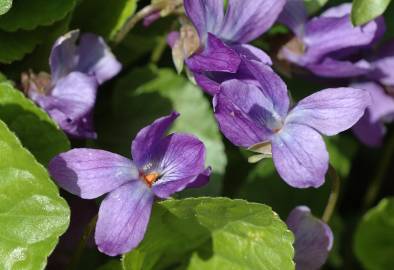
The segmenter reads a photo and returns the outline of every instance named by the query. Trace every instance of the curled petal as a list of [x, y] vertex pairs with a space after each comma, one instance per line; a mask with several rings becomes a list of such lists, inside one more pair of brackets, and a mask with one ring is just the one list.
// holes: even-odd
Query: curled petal
[[305, 66], [313, 73], [319, 76], [325, 77], [336, 78], [343, 78], [354, 77], [368, 74], [372, 71], [372, 67], [367, 61], [363, 60], [354, 63], [350, 61], [342, 60], [336, 60], [332, 58], [326, 57], [324, 60], [318, 63], [309, 63]]
[[194, 178], [194, 180], [188, 184], [187, 188], [199, 188], [205, 185], [209, 182], [210, 176], [212, 172], [212, 168], [210, 167], [206, 168], [201, 174]]
[[384, 136], [386, 132], [386, 129], [383, 122], [380, 121], [372, 122], [370, 115], [368, 110], [364, 115], [352, 128], [352, 130], [358, 139], [363, 143], [371, 147], [378, 147], [382, 145]]
[[318, 132], [306, 126], [295, 124], [286, 124], [272, 139], [272, 155], [275, 166], [279, 174], [286, 183], [293, 187], [299, 188], [318, 187], [324, 183], [325, 177], [328, 167], [329, 157], [322, 137]]
[[206, 46], [202, 52], [197, 52], [185, 61], [191, 71], [196, 72], [218, 71], [225, 72], [235, 73], [240, 65], [241, 59], [237, 52], [230, 47], [225, 44], [219, 39], [212, 34], [208, 33], [208, 38]]
[[305, 28], [305, 35], [303, 40], [307, 47], [306, 53], [303, 57], [305, 62], [310, 63], [317, 63], [321, 58], [329, 53], [344, 49], [352, 49], [355, 51], [374, 42], [377, 32], [379, 32], [379, 25], [376, 21], [372, 21], [362, 26], [354, 27], [351, 22], [349, 14], [339, 17], [326, 17], [326, 16], [315, 18], [308, 22]]
[[305, 98], [298, 103], [295, 108], [291, 111], [286, 120], [287, 123], [295, 123], [305, 125], [315, 129], [324, 134], [329, 136], [337, 134], [352, 127], [363, 115], [367, 107], [370, 103], [370, 96], [368, 92], [364, 90], [352, 88], [333, 88], [319, 91]]
[[144, 128], [139, 131], [132, 143], [131, 150], [133, 159], [137, 166], [141, 168], [151, 159], [151, 154], [154, 150], [156, 146], [161, 140], [170, 126], [180, 114], [176, 112], [174, 112], [169, 115], [158, 119], [151, 124]]
[[119, 73], [121, 69], [121, 65], [112, 53], [110, 49], [103, 39], [103, 38], [93, 34], [87, 33], [81, 35], [80, 42], [78, 48], [79, 61], [76, 70], [87, 74], [95, 76], [99, 84], [101, 84], [106, 81], [110, 79]]
[[287, 0], [255, 0], [251, 1], [239, 0], [228, 0], [228, 8], [225, 17], [223, 21], [223, 25], [218, 36], [222, 39], [234, 43], [247, 43], [257, 38], [271, 27], [277, 19], [283, 8]]
[[130, 160], [122, 156], [101, 150], [80, 148], [71, 150], [61, 154], [52, 159], [49, 165], [49, 171], [54, 180], [64, 189], [71, 193], [86, 199], [92, 199], [100, 196], [115, 189], [125, 183], [137, 179], [139, 175], [138, 170]]
[[372, 60], [372, 64], [376, 70], [372, 75], [372, 79], [379, 80], [382, 84], [390, 86], [394, 86], [394, 40], [391, 40], [379, 49], [379, 54], [377, 58], [373, 61]]
[[295, 261], [297, 270], [318, 270], [325, 262], [332, 247], [333, 241], [333, 234], [329, 226], [312, 215], [309, 208], [305, 206], [299, 206], [292, 210], [287, 219], [286, 222], [289, 228], [295, 234], [295, 241], [294, 245], [295, 249]]
[[272, 65], [272, 61], [270, 57], [270, 56], [260, 49], [251, 45], [247, 44], [242, 44], [238, 45], [232, 45], [231, 47], [240, 54], [242, 58], [248, 60], [253, 60], [258, 61], [267, 65]]
[[134, 181], [123, 185], [110, 193], [103, 201], [100, 207], [98, 217], [95, 233], [95, 240], [99, 250], [104, 253], [110, 256], [114, 256], [127, 253], [137, 246], [142, 240], [146, 231], [150, 216], [154, 197], [153, 193], [149, 189], [142, 181]]
[[57, 39], [51, 51], [49, 62], [50, 62], [52, 80], [54, 83], [74, 70], [78, 62], [76, 43], [79, 36], [79, 30], [73, 30], [62, 36]]

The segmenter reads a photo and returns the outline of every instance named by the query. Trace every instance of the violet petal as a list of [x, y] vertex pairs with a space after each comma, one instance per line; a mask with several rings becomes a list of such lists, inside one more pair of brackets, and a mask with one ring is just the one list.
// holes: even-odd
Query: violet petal
[[51, 71], [51, 75], [54, 85], [58, 80], [67, 75], [74, 70], [78, 62], [76, 43], [79, 36], [79, 30], [73, 30], [62, 36], [57, 39], [54, 44], [52, 48], [49, 60]]
[[110, 79], [119, 73], [122, 67], [113, 54], [108, 46], [105, 42], [102, 37], [90, 33], [86, 33], [81, 35], [80, 42], [78, 48], [79, 61], [76, 70], [87, 74], [95, 76], [99, 84], [101, 84], [106, 81]]
[[182, 190], [188, 186], [199, 175], [205, 170], [205, 159], [206, 153], [204, 145], [202, 142], [193, 136], [185, 134], [176, 133], [163, 138], [156, 146], [150, 154], [151, 160], [149, 163], [150, 171], [154, 171], [160, 173], [160, 178], [152, 185], [152, 191], [158, 196], [165, 199], [174, 193]]
[[93, 199], [113, 190], [125, 183], [137, 179], [139, 175], [138, 170], [134, 164], [128, 159], [122, 156], [116, 154], [101, 150], [81, 148], [77, 148], [61, 154], [52, 159], [49, 165], [49, 171], [54, 180], [64, 189], [71, 193], [86, 199]]
[[305, 206], [299, 206], [292, 210], [287, 219], [286, 222], [289, 228], [295, 234], [295, 241], [294, 245], [295, 249], [295, 261], [297, 270], [318, 270], [325, 262], [328, 256], [329, 251], [332, 249], [333, 239], [333, 234], [329, 226], [312, 215], [309, 208]]
[[328, 167], [329, 157], [322, 136], [316, 131], [306, 126], [295, 124], [286, 124], [272, 139], [272, 155], [275, 166], [279, 174], [286, 183], [293, 187], [299, 188], [318, 187], [324, 183], [325, 177]]
[[234, 73], [236, 72], [241, 61], [240, 57], [237, 52], [230, 47], [225, 44], [219, 39], [210, 33], [208, 33], [208, 37], [206, 46], [202, 52], [198, 52], [193, 55], [186, 60], [186, 63], [191, 71], [195, 72], [218, 71]]
[[110, 193], [102, 202], [99, 210], [98, 219], [95, 232], [95, 240], [99, 250], [104, 253], [110, 256], [114, 256], [127, 253], [137, 246], [142, 240], [146, 231], [151, 212], [154, 196], [148, 187], [141, 181], [135, 181], [123, 185]]
[[184, 0], [184, 5], [186, 13], [196, 28], [202, 43], [204, 45], [207, 38], [207, 34], [211, 33], [215, 35], [219, 32], [223, 20], [224, 14], [224, 0]]
[[223, 21], [223, 25], [218, 36], [223, 40], [233, 43], [247, 43], [255, 39], [265, 32], [274, 24], [282, 10], [287, 0], [255, 0], [251, 1], [239, 0], [229, 0], [226, 14]]
[[286, 120], [287, 123], [293, 123], [305, 125], [315, 129], [324, 134], [329, 136], [337, 134], [352, 127], [363, 115], [367, 107], [370, 103], [370, 97], [368, 92], [364, 90], [351, 88], [333, 88], [319, 91], [301, 100], [289, 114]]
[[221, 90], [215, 96], [213, 101], [214, 105], [215, 116], [220, 128], [223, 133], [233, 144], [246, 148], [263, 141], [269, 140], [273, 133], [267, 126], [272, 124], [273, 105], [264, 95], [262, 91], [256, 86], [251, 84], [247, 84], [238, 80], [230, 80], [221, 84]]
[[139, 168], [143, 167], [146, 163], [150, 161], [151, 157], [150, 156], [157, 143], [159, 143], [161, 138], [163, 138], [166, 132], [170, 126], [180, 114], [176, 112], [174, 112], [167, 116], [163, 117], [156, 120], [151, 124], [145, 127], [139, 131], [132, 143], [131, 149], [133, 160]]

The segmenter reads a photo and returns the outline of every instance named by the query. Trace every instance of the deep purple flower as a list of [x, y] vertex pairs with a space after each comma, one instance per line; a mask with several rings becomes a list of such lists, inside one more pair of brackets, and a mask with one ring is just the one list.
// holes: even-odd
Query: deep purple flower
[[304, 67], [316, 75], [324, 77], [345, 78], [367, 74], [373, 69], [367, 61], [359, 57], [354, 57], [364, 49], [370, 47], [376, 40], [382, 36], [385, 30], [384, 17], [380, 17], [362, 26], [354, 27], [351, 22], [350, 16], [351, 8], [351, 4], [344, 4], [331, 8], [324, 12], [319, 16], [307, 21], [307, 15], [303, 0], [289, 0], [280, 16], [279, 20], [290, 28], [296, 36], [286, 44], [280, 51], [278, 57], [299, 66]]
[[45, 73], [25, 75], [22, 79], [25, 90], [30, 98], [46, 111], [58, 124], [66, 133], [73, 137], [80, 138], [95, 138], [96, 134], [93, 129], [92, 112], [95, 102], [97, 89], [99, 85], [115, 76], [121, 69], [121, 65], [116, 59], [102, 38], [90, 33], [82, 34], [77, 45], [79, 34], [79, 30], [74, 30], [60, 37], [55, 43], [52, 49], [49, 61], [51, 72], [51, 76]]
[[[319, 133], [329, 136], [335, 135], [351, 127], [362, 117], [370, 99], [368, 92], [360, 89], [346, 88], [326, 89], [315, 93], [301, 100], [293, 109], [289, 110], [290, 103], [285, 83], [267, 66], [257, 61], [248, 61], [248, 67], [260, 85], [250, 84], [237, 80], [230, 80], [222, 83], [219, 93], [213, 97], [215, 116], [224, 135], [235, 145], [246, 148], [258, 153], [257, 160], [272, 155], [274, 163], [281, 177], [291, 186], [300, 188], [313, 187], [318, 187], [323, 184], [328, 165], [329, 157], [322, 137]], [[252, 159], [256, 162], [256, 156]]]
[[[226, 12], [225, 13], [224, 0], [184, 0], [185, 11], [194, 26], [194, 35], [188, 30], [189, 36], [183, 35], [182, 30], [180, 35], [179, 42], [174, 42], [176, 54], [181, 56], [184, 55], [188, 68], [193, 72], [196, 82], [206, 91], [211, 94], [215, 94], [218, 91], [220, 82], [228, 79], [228, 76], [236, 77], [240, 79], [245, 76], [244, 71], [240, 70], [242, 67], [242, 59], [252, 59], [260, 61], [264, 63], [271, 64], [271, 60], [269, 56], [259, 49], [247, 43], [255, 39], [270, 28], [276, 20], [282, 9], [286, 0], [255, 0], [251, 1], [237, 0], [229, 0]], [[182, 56], [180, 61], [175, 60], [175, 63], [183, 61]]]
[[166, 198], [177, 192], [189, 187], [197, 187], [207, 183], [211, 171], [210, 168], [205, 169], [205, 147], [201, 141], [190, 135], [175, 133], [164, 137], [166, 131], [179, 114], [173, 112], [171, 115], [161, 118], [144, 128], [138, 133], [131, 146], [132, 160], [110, 152], [92, 149], [75, 149], [59, 155], [52, 160], [49, 166], [49, 170], [52, 176], [61, 187], [74, 194], [86, 199], [94, 199], [108, 192], [100, 207], [95, 234], [95, 240], [100, 251], [111, 256], [125, 253], [136, 247], [143, 239], [149, 219], [153, 202], [155, 197]]
[[295, 251], [295, 255], [294, 262], [295, 260], [297, 270], [318, 270], [324, 264], [333, 245], [333, 234], [329, 226], [322, 221], [312, 215], [310, 209], [305, 206], [299, 206], [292, 210], [287, 219], [286, 222], [289, 228], [295, 236], [295, 241], [294, 245]]

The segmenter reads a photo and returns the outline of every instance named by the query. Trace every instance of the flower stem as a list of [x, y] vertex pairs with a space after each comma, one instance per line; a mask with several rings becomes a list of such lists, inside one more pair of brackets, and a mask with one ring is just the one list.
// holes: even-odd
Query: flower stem
[[328, 223], [332, 216], [336, 206], [338, 199], [340, 191], [340, 179], [334, 167], [330, 164], [329, 166], [328, 175], [332, 182], [331, 191], [327, 204], [322, 217], [323, 222]]
[[151, 63], [156, 64], [158, 63], [165, 50], [167, 46], [166, 40], [166, 36], [163, 36], [158, 38], [158, 42], [151, 55]]
[[145, 7], [131, 17], [130, 17], [126, 23], [123, 27], [117, 34], [114, 41], [116, 45], [117, 44], [121, 42], [132, 28], [140, 21], [153, 12], [160, 9], [161, 8], [163, 4], [161, 3], [157, 3], [159, 4], [153, 5], [154, 4]]
[[391, 158], [394, 150], [394, 133], [390, 138], [386, 148], [385, 149], [382, 157], [379, 163], [375, 176], [372, 180], [369, 186], [364, 199], [364, 209], [367, 209], [372, 206], [381, 189], [382, 183], [386, 174], [388, 169], [389, 169], [390, 165]]
[[74, 253], [69, 265], [68, 269], [71, 270], [77, 269], [78, 265], [83, 254], [84, 250], [91, 235], [94, 230], [97, 220], [98, 216], [97, 215], [92, 218], [92, 219], [86, 227], [75, 252]]

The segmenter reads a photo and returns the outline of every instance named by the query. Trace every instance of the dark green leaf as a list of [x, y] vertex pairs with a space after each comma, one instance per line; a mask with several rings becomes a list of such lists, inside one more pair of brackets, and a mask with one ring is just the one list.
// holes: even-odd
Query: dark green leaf
[[14, 1], [13, 5], [9, 12], [4, 15], [0, 16], [0, 29], [9, 32], [13, 32], [19, 30], [32, 30], [40, 26], [48, 26], [63, 19], [74, 7], [76, 3], [76, 0], [46, 1], [48, 0], [30, 0], [28, 1]]
[[44, 269], [47, 257], [53, 250], [61, 234], [66, 230], [69, 220], [69, 209], [65, 201], [59, 196], [57, 188], [49, 177], [47, 172], [21, 144], [15, 136], [4, 123], [0, 121], [0, 225], [1, 230], [0, 235], [0, 264], [2, 269], [22, 270], [27, 269]]
[[6, 123], [13, 132], [15, 132], [25, 147], [29, 149], [42, 164], [46, 165], [50, 159], [60, 152], [67, 151], [70, 147], [68, 139], [65, 135], [49, 117], [46, 113], [39, 108], [28, 99], [19, 91], [15, 89], [7, 82], [0, 82], [0, 119]]
[[357, 257], [362, 263], [367, 270], [387, 270], [392, 268], [394, 264], [394, 198], [386, 198], [381, 201], [378, 206], [368, 211], [364, 216], [356, 232], [354, 246]]
[[[232, 200], [225, 198], [194, 198], [181, 200], [169, 200], [161, 202], [156, 205], [144, 240], [136, 250], [126, 255], [124, 259], [124, 270], [131, 270], [166, 269], [164, 268], [174, 269], [182, 263], [185, 269], [213, 269], [218, 270], [222, 269], [253, 270], [281, 270], [294, 269], [292, 244], [293, 236], [286, 226], [268, 206], [248, 202], [241, 200]], [[182, 262], [186, 255], [191, 255], [189, 259]]]
[[351, 18], [352, 16], [352, 21], [354, 25], [361, 25], [366, 23], [370, 21], [383, 14], [386, 9], [391, 1], [392, 0], [353, 0], [352, 11]]
[[8, 64], [17, 60], [21, 60], [26, 54], [30, 53], [40, 44], [52, 40], [65, 32], [68, 25], [68, 17], [66, 19], [58, 22], [53, 25], [46, 27], [38, 27], [37, 29], [30, 31], [25, 31], [23, 30], [15, 32], [10, 32], [0, 31], [0, 63], [4, 63]]
[[[120, 0], [116, 1], [100, 0], [84, 0], [77, 8], [75, 13], [74, 24], [83, 31], [90, 31], [101, 35], [107, 38], [112, 39], [121, 28], [129, 17], [133, 15], [137, 7], [137, 0]], [[94, 20], [86, 20], [86, 18], [94, 18]]]

